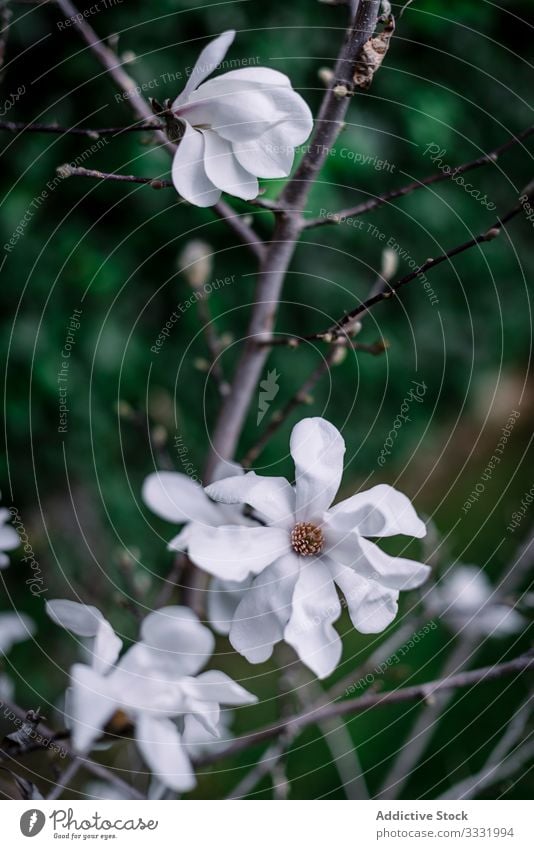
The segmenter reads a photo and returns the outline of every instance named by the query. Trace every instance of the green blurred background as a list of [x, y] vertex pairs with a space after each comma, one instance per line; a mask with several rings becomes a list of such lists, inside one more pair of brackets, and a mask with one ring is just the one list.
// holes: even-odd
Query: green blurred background
[[[45, 578], [46, 597], [77, 597], [100, 606], [126, 640], [135, 638], [137, 623], [127, 599], [133, 591], [150, 607], [172, 560], [164, 546], [176, 529], [150, 515], [140, 502], [141, 481], [157, 465], [183, 469], [173, 441], [180, 436], [193, 469], [200, 470], [219, 397], [205, 370], [207, 352], [194, 307], [186, 312], [157, 356], [150, 350], [172, 311], [192, 293], [177, 263], [180, 252], [195, 237], [213, 248], [212, 279], [235, 275], [235, 283], [215, 291], [209, 304], [228, 346], [221, 363], [229, 376], [235, 363], [254, 291], [255, 261], [212, 212], [181, 205], [172, 191], [71, 178], [60, 182], [38, 203], [59, 164], [76, 161], [92, 169], [168, 178], [169, 158], [141, 134], [125, 134], [86, 153], [96, 141], [82, 137], [3, 133], [2, 246], [29, 210], [33, 213], [12, 251], [4, 252], [0, 343], [5, 371], [6, 427], [1, 478], [3, 504], [18, 508]], [[411, 283], [395, 303], [382, 303], [365, 319], [360, 341], [388, 340], [384, 355], [350, 354], [319, 383], [304, 414], [324, 415], [342, 429], [348, 446], [344, 493], [385, 480], [408, 493], [442, 542], [432, 559], [438, 573], [458, 560], [482, 565], [494, 581], [500, 577], [533, 523], [529, 514], [514, 535], [505, 529], [533, 480], [530, 446], [532, 409], [530, 281], [533, 225], [519, 216], [494, 241], [449, 261], [427, 275], [438, 301], [432, 305], [420, 282]], [[451, 166], [482, 155], [530, 124], [532, 27], [525, 22], [533, 3], [507, 2], [506, 9], [478, 0], [416, 0], [398, 23], [392, 47], [369, 93], [355, 96], [346, 125], [309, 200], [309, 215], [344, 208], [436, 170], [424, 148], [437, 143]], [[308, 0], [259, 4], [248, 1], [193, 7], [179, 0], [154, 0], [149, 4], [123, 1], [88, 19], [101, 37], [119, 32], [118, 49], [138, 83], [158, 82], [147, 94], [173, 98], [182, 86], [171, 75], [183, 76], [208, 38], [230, 27], [239, 31], [227, 58], [259, 57], [255, 63], [284, 70], [315, 112], [323, 92], [317, 70], [333, 65], [347, 11]], [[497, 217], [455, 184], [441, 183], [365, 215], [362, 230], [346, 224], [307, 231], [288, 274], [277, 329], [289, 333], [311, 334], [356, 305], [366, 295], [381, 267], [384, 245], [392, 238], [402, 250], [397, 277], [409, 272], [409, 258], [419, 262], [490, 228]], [[14, 3], [2, 82], [3, 119], [87, 126], [124, 126], [132, 120], [130, 110], [73, 29], [56, 26], [64, 18], [52, 3], [37, 8]], [[403, 795], [433, 797], [483, 763], [497, 734], [527, 691], [523, 680], [506, 687], [487, 684], [459, 697], [433, 738], [426, 763], [414, 774]], [[42, 602], [27, 591], [27, 568], [16, 551], [4, 579], [2, 609], [26, 610], [39, 624], [36, 638], [15, 648], [6, 662], [21, 705], [42, 708], [50, 716], [65, 687], [69, 665], [78, 657], [76, 643], [45, 619]], [[421, 708], [413, 704], [366, 714], [347, 724], [374, 793], [396, 749]], [[315, 728], [303, 735], [287, 763], [292, 798], [345, 797], [325, 743]], [[472, 184], [504, 213], [532, 177], [532, 139], [511, 149], [495, 164], [472, 172]], [[279, 394], [259, 429], [254, 400], [237, 457], [251, 447], [273, 412], [292, 396], [326, 352], [319, 345], [274, 351], [268, 365], [279, 373]], [[241, 713], [236, 727], [250, 729], [278, 715], [274, 663], [251, 668], [221, 639], [214, 663], [242, 680], [264, 700]], [[441, 624], [386, 681], [426, 681], [438, 676], [455, 641]], [[461, 507], [478, 482], [513, 409], [522, 412], [503, 459], [476, 505], [466, 514]], [[82, 310], [68, 371], [68, 432], [58, 433], [58, 378], [70, 315]], [[216, 798], [229, 792], [255, 751], [204, 775], [194, 796]], [[355, 670], [382, 638], [357, 635], [343, 616], [344, 661], [336, 676]], [[286, 442], [300, 411], [284, 424], [255, 467], [292, 476]], [[414, 404], [383, 467], [376, 460], [413, 380], [427, 384], [423, 403]], [[475, 666], [516, 655], [529, 644], [525, 636], [485, 642], [473, 660]], [[533, 789], [527, 778], [493, 785], [486, 796], [528, 797]], [[272, 214], [231, 200], [264, 237], [270, 233]], [[6, 111], [6, 101], [22, 85], [26, 92]], [[265, 183], [267, 196], [275, 197], [280, 185]], [[33, 767], [49, 777], [41, 755]], [[420, 602], [407, 597], [405, 611]]]

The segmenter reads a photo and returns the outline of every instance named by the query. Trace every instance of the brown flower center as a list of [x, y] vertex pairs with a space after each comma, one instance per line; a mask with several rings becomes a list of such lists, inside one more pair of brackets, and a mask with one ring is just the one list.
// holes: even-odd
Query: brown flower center
[[311, 522], [301, 522], [296, 524], [291, 533], [291, 544], [295, 552], [302, 556], [308, 556], [318, 554], [322, 549], [324, 542], [324, 538], [321, 529]]

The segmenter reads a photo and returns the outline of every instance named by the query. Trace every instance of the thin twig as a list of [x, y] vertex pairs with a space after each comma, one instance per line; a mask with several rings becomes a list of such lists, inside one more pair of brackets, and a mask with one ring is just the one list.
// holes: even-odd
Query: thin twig
[[521, 741], [531, 714], [532, 706], [532, 697], [528, 697], [516, 712], [504, 734], [486, 760], [482, 768], [476, 773], [450, 787], [446, 792], [439, 796], [439, 799], [473, 799], [482, 789], [515, 773], [522, 764], [531, 759], [534, 754], [534, 738], [528, 741], [528, 737], [533, 738], [531, 733], [521, 745]]
[[499, 218], [489, 229], [469, 240], [433, 258], [428, 259], [414, 270], [390, 285], [386, 290], [380, 291], [343, 316], [338, 322], [321, 332], [300, 337], [283, 337], [287, 340], [295, 339], [293, 344], [299, 344], [303, 341], [321, 341], [331, 342], [338, 338], [346, 337], [347, 328], [351, 326], [358, 317], [365, 313], [378, 303], [396, 295], [401, 288], [442, 263], [476, 246], [493, 240], [499, 236], [503, 226], [523, 211], [523, 206], [521, 202]]
[[135, 132], [141, 132], [161, 130], [161, 125], [158, 123], [143, 123], [120, 127], [93, 128], [71, 127], [62, 126], [57, 124], [29, 123], [17, 121], [0, 121], [0, 130], [11, 132], [26, 132], [64, 135], [65, 134], [87, 136], [93, 138], [110, 135], [114, 136], [118, 136], [124, 133]]
[[53, 800], [58, 799], [64, 789], [68, 789], [68, 782], [72, 780], [78, 772], [83, 767], [83, 761], [78, 757], [74, 757], [69, 765], [59, 777], [54, 787], [46, 798], [49, 800]]
[[373, 210], [393, 200], [410, 194], [422, 188], [441, 182], [450, 180], [468, 171], [476, 169], [497, 161], [500, 155], [515, 145], [530, 137], [534, 132], [534, 126], [530, 126], [489, 153], [454, 168], [449, 173], [439, 172], [409, 183], [399, 188], [369, 199], [355, 206], [340, 210], [329, 216], [321, 216], [306, 220], [305, 229], [328, 225], [341, 224], [347, 217], [354, 218]]
[[271, 417], [269, 422], [262, 434], [241, 460], [242, 467], [249, 468], [254, 463], [270, 440], [299, 406], [310, 402], [310, 394], [324, 374], [333, 366], [339, 356], [338, 350], [331, 346], [327, 354], [313, 371], [309, 377], [281, 410], [276, 411]]
[[[242, 465], [246, 468], [252, 465], [273, 436], [290, 416], [301, 404], [311, 402], [310, 394], [320, 380], [336, 362], [341, 362], [340, 353], [343, 348], [365, 351], [374, 355], [382, 354], [388, 347], [387, 340], [381, 340], [370, 345], [357, 342], [351, 342], [347, 336], [332, 344], [327, 355], [304, 382], [299, 389], [282, 410], [276, 411], [272, 416], [267, 427], [258, 440], [243, 458]], [[383, 261], [381, 270], [370, 289], [368, 297], [372, 297], [389, 285], [389, 281], [395, 272], [397, 264]], [[351, 327], [347, 332], [359, 332], [361, 325], [361, 321]], [[291, 347], [296, 347], [283, 339], [276, 340], [276, 344], [287, 344]]]
[[197, 303], [197, 312], [202, 328], [207, 347], [210, 354], [210, 373], [214, 380], [221, 398], [225, 398], [230, 393], [230, 386], [225, 377], [220, 360], [220, 356], [223, 346], [215, 328], [214, 322], [209, 303], [209, 296], [206, 293], [198, 298]]
[[[319, 337], [314, 341], [328, 343], [333, 349], [338, 351], [346, 349], [368, 353], [374, 356], [378, 356], [384, 353], [388, 348], [388, 344], [386, 340], [378, 340], [372, 343], [364, 343], [357, 341], [352, 341], [344, 337], [332, 340], [327, 338]], [[275, 347], [288, 347], [294, 349], [300, 347], [301, 342], [309, 341], [311, 337], [305, 337], [301, 338], [292, 336], [276, 336], [271, 339], [257, 342], [257, 346], [270, 348]]]
[[[158, 190], [164, 188], [174, 188], [173, 183], [171, 181], [154, 178], [103, 172], [98, 170], [81, 167], [76, 167], [67, 163], [57, 168], [58, 174], [65, 179], [71, 177], [82, 177], [107, 181], [114, 181], [131, 183], [147, 185]], [[182, 198], [181, 203], [186, 203]]]
[[287, 729], [297, 728], [299, 732], [310, 725], [319, 723], [328, 718], [347, 715], [351, 716], [375, 708], [430, 698], [438, 692], [468, 687], [480, 683], [487, 683], [516, 673], [518, 676], [534, 667], [534, 656], [528, 654], [500, 664], [464, 672], [445, 678], [426, 683], [376, 694], [365, 694], [358, 698], [314, 707], [308, 711], [297, 714], [282, 721], [267, 725], [235, 741], [223, 751], [213, 753], [199, 760], [200, 765], [208, 764], [220, 759], [232, 756], [254, 745], [276, 737]]

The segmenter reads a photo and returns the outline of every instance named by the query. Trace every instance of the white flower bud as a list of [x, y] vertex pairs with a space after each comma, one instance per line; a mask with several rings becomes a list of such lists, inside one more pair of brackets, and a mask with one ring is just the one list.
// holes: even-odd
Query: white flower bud
[[192, 288], [199, 288], [205, 285], [210, 278], [212, 273], [212, 250], [210, 245], [201, 240], [190, 240], [178, 256], [178, 268]]

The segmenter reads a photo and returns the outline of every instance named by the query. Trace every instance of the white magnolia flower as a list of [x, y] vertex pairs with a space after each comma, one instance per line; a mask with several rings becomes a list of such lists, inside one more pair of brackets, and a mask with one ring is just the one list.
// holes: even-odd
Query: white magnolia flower
[[184, 130], [173, 161], [172, 178], [177, 191], [192, 204], [204, 207], [215, 204], [223, 191], [246, 200], [256, 197], [259, 190], [257, 178], [278, 178], [287, 176], [291, 171], [295, 147], [307, 140], [313, 125], [312, 115], [306, 103], [292, 88], [288, 77], [277, 71], [262, 67], [249, 67], [229, 72], [203, 82], [222, 61], [235, 36], [231, 29], [209, 43], [201, 53], [183, 91], [172, 104], [172, 111], [183, 124]]
[[379, 633], [393, 620], [397, 612], [399, 591], [419, 587], [429, 575], [429, 566], [403, 558], [390, 556], [365, 537], [387, 537], [401, 533], [421, 538], [427, 532], [407, 498], [388, 485], [379, 485], [331, 507], [342, 478], [345, 442], [337, 429], [322, 418], [308, 418], [294, 426], [289, 447], [297, 469], [295, 488], [282, 477], [262, 477], [253, 473], [221, 480], [205, 488], [210, 497], [228, 504], [248, 504], [265, 520], [265, 526], [194, 526], [189, 539], [189, 555], [193, 562], [220, 579], [240, 582], [252, 576], [252, 583], [237, 606], [230, 629], [230, 643], [253, 664], [270, 658], [275, 643], [283, 639], [292, 646], [300, 657], [320, 678], [331, 673], [341, 657], [342, 643], [332, 624], [342, 612], [335, 584], [343, 591], [353, 624], [362, 633]]
[[24, 614], [16, 612], [2, 612], [0, 615], [0, 655], [7, 654], [14, 645], [27, 639], [35, 633], [35, 624], [29, 617]]
[[487, 575], [475, 565], [460, 565], [452, 570], [441, 583], [436, 586], [428, 596], [428, 605], [430, 610], [441, 615], [453, 630], [465, 632], [481, 636], [506, 636], [520, 631], [526, 625], [526, 620], [513, 608], [496, 599], [495, 591]]
[[[117, 663], [103, 671], [84, 664], [75, 664], [72, 669], [69, 701], [70, 719], [73, 746], [81, 753], [91, 749], [113, 717], [127, 718], [135, 727], [136, 742], [149, 768], [165, 786], [182, 792], [195, 787], [195, 776], [176, 719], [182, 724], [190, 714], [215, 737], [219, 734], [220, 705], [241, 705], [255, 702], [256, 698], [222, 672], [213, 670], [197, 674], [211, 656], [214, 645], [214, 637], [189, 608], [170, 605], [150, 614], [141, 623], [141, 640], [124, 653]], [[101, 648], [99, 658], [112, 656], [118, 641], [110, 627], [99, 634]], [[81, 617], [93, 616], [93, 607], [88, 614], [84, 605], [79, 605]]]
[[13, 527], [7, 523], [11, 517], [9, 511], [5, 508], [0, 508], [0, 569], [6, 568], [9, 564], [9, 559], [5, 552], [17, 548], [20, 544], [19, 536]]

